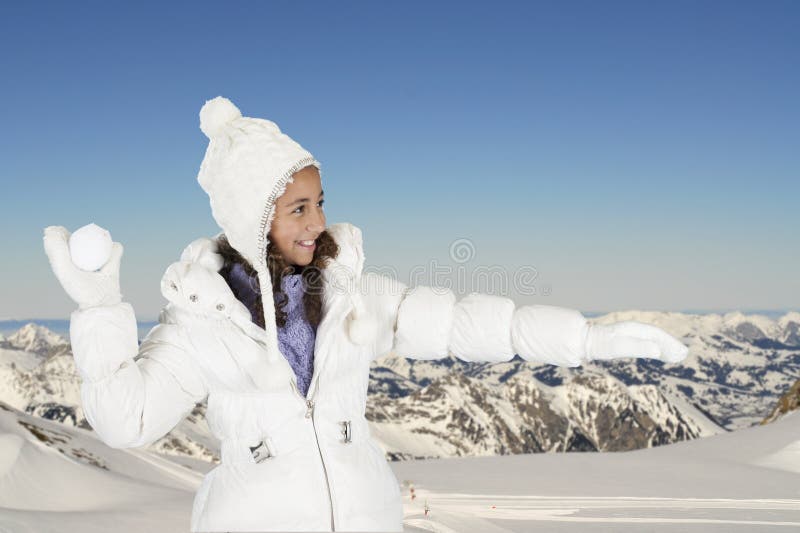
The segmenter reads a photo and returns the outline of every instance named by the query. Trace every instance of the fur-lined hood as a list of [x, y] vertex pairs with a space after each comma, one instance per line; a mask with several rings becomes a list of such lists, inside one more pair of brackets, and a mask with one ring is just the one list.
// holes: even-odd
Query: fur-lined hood
[[[250, 313], [246, 306], [236, 298], [228, 283], [219, 272], [224, 263], [223, 257], [217, 251], [217, 236], [198, 238], [185, 247], [179, 260], [168, 267], [161, 281], [161, 293], [175, 308], [176, 313], [186, 312], [218, 320], [229, 319], [249, 333], [261, 336], [262, 329], [252, 323]], [[333, 294], [348, 294], [350, 302], [347, 311], [351, 340], [357, 344], [367, 343], [374, 338], [374, 328], [364, 311], [359, 289], [364, 262], [363, 243], [361, 229], [349, 223], [336, 223], [325, 229], [334, 239], [339, 247], [339, 253], [322, 272], [324, 282], [323, 311], [328, 310]], [[263, 305], [275, 305], [270, 294], [266, 299], [262, 291]], [[276, 328], [274, 323], [265, 326]]]

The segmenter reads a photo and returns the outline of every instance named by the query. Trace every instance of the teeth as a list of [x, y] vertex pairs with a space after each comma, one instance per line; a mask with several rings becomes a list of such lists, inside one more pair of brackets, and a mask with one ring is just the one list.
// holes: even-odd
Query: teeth
[[307, 241], [297, 241], [301, 244], [307, 246], [311, 246], [314, 242], [313, 240], [309, 240]]

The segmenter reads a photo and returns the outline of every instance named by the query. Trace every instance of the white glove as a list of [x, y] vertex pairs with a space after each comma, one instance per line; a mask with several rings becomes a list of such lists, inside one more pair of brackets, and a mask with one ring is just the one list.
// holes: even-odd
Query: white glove
[[114, 242], [109, 260], [99, 271], [89, 272], [79, 269], [72, 261], [69, 248], [69, 242], [70, 232], [62, 226], [49, 226], [44, 229], [44, 247], [54, 273], [68, 295], [78, 304], [80, 309], [85, 309], [91, 307], [116, 304], [121, 302], [121, 295], [119, 278], [120, 262], [123, 251], [122, 243]]
[[539, 305], [528, 305], [515, 309], [512, 321], [511, 335], [514, 352], [527, 360], [569, 367], [580, 366], [583, 361], [641, 357], [658, 359], [668, 363], [676, 363], [688, 356], [688, 348], [660, 328], [644, 323], [628, 321], [606, 325], [591, 323], [577, 310], [555, 306]]
[[641, 357], [658, 359], [668, 363], [676, 363], [685, 359], [688, 354], [689, 349], [675, 338], [656, 326], [633, 321], [625, 321], [606, 325], [596, 324], [590, 325], [586, 341], [586, 353], [588, 358], [605, 360], [626, 357]]

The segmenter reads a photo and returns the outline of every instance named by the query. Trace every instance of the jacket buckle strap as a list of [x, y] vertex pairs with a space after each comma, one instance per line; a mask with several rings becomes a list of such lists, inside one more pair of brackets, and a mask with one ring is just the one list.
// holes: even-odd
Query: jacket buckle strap
[[251, 454], [257, 464], [262, 462], [267, 459], [275, 456], [274, 449], [272, 445], [271, 441], [268, 437], [263, 439], [257, 446], [249, 447]]
[[343, 443], [351, 443], [352, 435], [351, 420], [339, 422], [342, 427], [341, 433], [344, 438]]

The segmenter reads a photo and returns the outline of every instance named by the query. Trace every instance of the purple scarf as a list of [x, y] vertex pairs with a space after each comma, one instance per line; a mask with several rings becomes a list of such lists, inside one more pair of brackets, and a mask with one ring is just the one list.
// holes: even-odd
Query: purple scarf
[[[316, 330], [306, 319], [303, 303], [304, 290], [305, 286], [301, 274], [292, 274], [283, 277], [281, 281], [281, 289], [288, 297], [288, 301], [283, 308], [287, 316], [285, 326], [277, 328], [278, 339], [280, 350], [291, 366], [297, 377], [298, 387], [303, 395], [307, 394], [313, 372]], [[248, 277], [242, 265], [237, 263], [231, 269], [227, 280], [237, 298], [250, 310], [252, 321], [256, 323], [256, 316], [255, 305], [260, 295], [256, 289], [257, 279]], [[275, 301], [276, 311], [279, 306], [276, 297]]]

